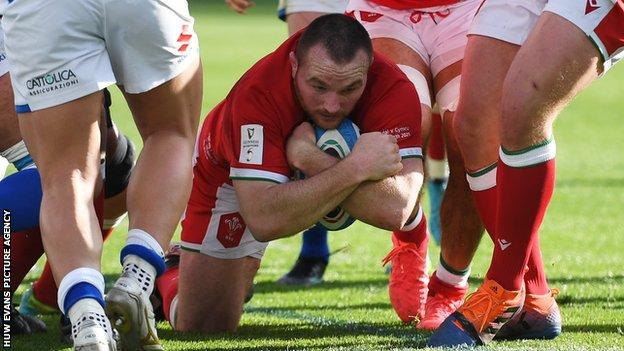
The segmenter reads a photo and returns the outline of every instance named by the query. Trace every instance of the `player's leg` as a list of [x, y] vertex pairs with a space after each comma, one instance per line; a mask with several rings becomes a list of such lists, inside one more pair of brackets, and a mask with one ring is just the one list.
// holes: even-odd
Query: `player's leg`
[[[495, 172], [489, 166], [495, 165], [499, 140], [500, 103], [503, 83], [508, 69], [518, 49], [518, 46], [489, 36], [473, 35], [468, 38], [463, 61], [459, 103], [454, 118], [454, 130], [468, 176], [468, 182], [474, 198], [476, 206], [484, 225], [491, 236], [495, 235], [493, 223], [496, 219], [496, 184]], [[470, 337], [457, 341], [449, 331], [448, 323], [455, 321], [458, 311], [447, 318], [429, 341], [430, 346], [445, 346], [463, 342], [470, 343]], [[472, 258], [469, 253], [459, 258], [465, 261], [456, 263], [468, 266]], [[487, 2], [477, 17], [473, 29], [487, 9]], [[487, 73], [484, 72], [487, 66]]]
[[[48, 258], [53, 264], [55, 278], [59, 283], [59, 304], [77, 327], [81, 319], [91, 315], [102, 320], [101, 332], [110, 334], [106, 327], [110, 328], [103, 312], [103, 299], [104, 279], [99, 271], [102, 240], [99, 234], [99, 226], [93, 205], [93, 196], [98, 178], [100, 154], [99, 149], [99, 123], [101, 100], [101, 94], [95, 93], [63, 105], [21, 115], [20, 127], [39, 169], [43, 190], [40, 222], [43, 233], [42, 237]], [[81, 342], [77, 337], [87, 338], [87, 336], [74, 334], [75, 345]], [[59, 144], [57, 140], [66, 140], [67, 144]], [[72, 248], [69, 253], [67, 249], [69, 242]], [[57, 158], [59, 154], [65, 155], [62, 159]], [[69, 124], [76, 128], [65, 128]], [[63, 214], [76, 214], [69, 216]]]
[[[599, 2], [593, 16], [587, 17], [585, 4], [560, 2], [556, 1], [548, 4], [531, 34], [517, 55], [506, 79], [503, 92], [501, 137], [502, 141], [499, 162], [499, 210], [497, 226], [501, 240], [505, 240], [506, 246], [496, 246], [488, 276], [507, 288], [513, 288], [525, 281], [524, 266], [528, 261], [531, 270], [529, 282], [534, 289], [542, 288], [536, 295], [544, 295], [544, 300], [549, 301], [552, 294], [545, 286], [535, 284], [534, 280], [545, 276], [539, 255], [538, 231], [551, 198], [555, 181], [555, 149], [552, 126], [556, 116], [575, 96], [594, 80], [617, 59], [618, 46], [624, 33], [613, 21], [621, 21], [624, 16], [624, 6], [607, 1]], [[542, 337], [554, 337], [560, 333], [560, 325], [552, 328]], [[508, 263], [507, 275], [503, 277], [500, 271], [492, 267]], [[550, 53], [545, 60], [537, 60], [535, 55]], [[539, 259], [536, 265], [530, 263], [531, 258]], [[510, 206], [513, 201], [521, 206]], [[597, 48], [606, 49], [602, 53]]]
[[[442, 204], [441, 222], [442, 226], [442, 249], [441, 258], [442, 264], [430, 280], [429, 291], [425, 316], [417, 327], [429, 329], [434, 329], [452, 310], [460, 305], [467, 287], [469, 265], [481, 232], [480, 223], [463, 176], [463, 165], [452, 129], [453, 114], [456, 109], [459, 96], [460, 75], [468, 28], [479, 5], [478, 1], [471, 0], [450, 6], [441, 12], [425, 12], [410, 16], [418, 36], [427, 50], [437, 104], [443, 119], [445, 137], [450, 170], [449, 183]], [[446, 257], [448, 264], [443, 261]]]
[[[428, 261], [427, 254], [428, 244], [427, 221], [419, 203], [414, 211], [416, 215], [415, 219], [400, 231], [394, 231], [392, 235], [393, 248], [384, 259], [384, 263], [390, 262], [392, 266], [389, 281], [389, 294], [392, 305], [400, 319], [406, 324], [422, 317], [427, 294], [428, 277], [427, 272]], [[360, 20], [371, 36], [374, 49], [386, 55], [396, 62], [399, 67], [413, 84], [418, 94], [421, 104], [422, 126], [423, 140], [427, 140], [429, 134], [431, 117], [431, 73], [426, 60], [426, 52], [416, 34], [407, 26], [398, 19], [398, 14], [378, 16], [378, 20], [371, 22], [362, 20], [362, 12], [380, 13], [381, 9], [372, 7], [367, 2], [357, 1], [349, 4], [347, 13]]]
[[[187, 1], [173, 2], [107, 3], [107, 48], [120, 85], [142, 138], [144, 146], [131, 176], [127, 192], [127, 206], [129, 217], [129, 231], [126, 243], [120, 254], [124, 272], [107, 295], [107, 312], [120, 333], [122, 347], [130, 349], [141, 348], [160, 349], [152, 307], [149, 300], [156, 279], [165, 269], [163, 248], [167, 248], [188, 198], [192, 177], [193, 144], [201, 107], [202, 77], [197, 36], [193, 29], [194, 19], [189, 15]], [[127, 46], [131, 46], [135, 49], [129, 53]], [[135, 62], [146, 62], [138, 67]], [[132, 28], [142, 28], [138, 32]]]
[[[74, 328], [74, 347], [86, 349], [114, 349], [112, 330], [103, 310], [104, 279], [100, 272], [101, 242], [97, 217], [93, 202], [102, 187], [99, 177], [101, 145], [100, 121], [102, 100], [101, 89], [115, 81], [105, 51], [105, 45], [98, 34], [100, 14], [85, 1], [79, 4], [55, 1], [36, 3], [14, 3], [6, 9], [2, 19], [5, 36], [5, 45], [8, 57], [15, 57], [10, 66], [12, 83], [22, 135], [39, 169], [43, 191], [41, 206], [41, 221], [42, 239], [59, 285], [59, 304], [69, 316]], [[49, 13], [61, 14], [53, 21], [47, 20]], [[62, 43], [73, 42], [71, 49]], [[34, 43], [33, 38], [45, 38]]]
[[430, 233], [437, 245], [440, 246], [441, 235], [440, 210], [441, 212], [442, 201], [448, 180], [448, 169], [446, 157], [446, 149], [444, 141], [442, 118], [435, 104], [431, 120], [430, 133], [427, 146], [426, 166], [427, 174], [427, 192], [429, 200], [430, 208], [428, 219]]
[[[134, 145], [125, 135], [118, 133], [112, 124], [108, 129], [106, 169], [104, 204], [104, 218], [101, 230], [103, 240], [106, 241], [109, 236], [125, 217], [126, 213], [126, 189], [134, 161]], [[22, 296], [19, 312], [26, 315], [58, 313], [57, 296], [58, 286], [54, 280], [51, 269], [47, 261], [39, 277]]]
[[315, 19], [327, 13], [322, 12], [309, 12], [299, 12], [287, 14], [286, 17], [287, 24], [289, 36], [290, 36], [302, 29], [306, 27]]
[[[0, 95], [3, 99], [0, 99], [0, 126], [2, 126], [0, 129], [0, 155], [6, 157], [5, 151], [16, 144], [21, 141], [18, 122], [15, 110], [13, 95], [10, 76], [7, 72], [0, 71]], [[0, 55], [2, 55], [1, 49], [0, 45]], [[8, 160], [14, 162], [18, 160]], [[0, 36], [3, 35], [0, 30]]]
[[[468, 279], [470, 272], [470, 264], [477, 248], [482, 234], [483, 228], [465, 177], [465, 169], [460, 151], [453, 128], [454, 115], [459, 98], [460, 78], [463, 52], [457, 61], [441, 70], [434, 79], [434, 85], [436, 89], [436, 100], [443, 115], [444, 134], [447, 148], [447, 156], [449, 167], [449, 179], [442, 203], [441, 219], [442, 227], [442, 235], [440, 261], [436, 270], [431, 276], [425, 316], [417, 328], [432, 330], [436, 329], [443, 320], [462, 304], [464, 296], [468, 288]], [[445, 55], [447, 60], [451, 57], [453, 51], [449, 50]], [[452, 36], [447, 42], [452, 41]]]
[[[11, 274], [10, 291], [4, 290], [5, 294], [9, 294], [9, 299], [13, 295], [28, 272], [35, 264], [44, 252], [39, 229], [24, 231], [12, 231], [11, 236]], [[11, 311], [11, 318], [10, 322], [12, 335], [25, 334], [30, 334], [40, 332], [45, 332], [47, 329], [44, 323], [36, 317], [22, 314], [14, 307]], [[4, 251], [4, 240], [1, 245]], [[1, 262], [4, 264], [4, 255]]]
[[246, 257], [235, 259], [220, 259], [208, 256], [200, 253], [183, 250], [180, 262], [180, 269], [177, 310], [174, 316], [170, 315], [170, 319], [176, 330], [183, 331], [197, 331], [205, 333], [211, 333], [236, 330], [242, 314], [244, 301], [260, 263], [260, 258]]
[[[158, 280], [159, 292], [162, 298], [164, 314], [175, 329], [186, 331], [192, 330], [206, 332], [231, 331], [236, 330], [245, 298], [251, 286], [261, 258], [268, 244], [256, 241], [239, 214], [239, 207], [234, 188], [226, 184], [219, 184], [218, 178], [224, 176], [212, 174], [214, 165], [201, 153], [197, 161], [202, 167], [197, 166], [194, 170], [193, 188], [182, 224], [182, 253], [179, 267], [171, 266]], [[207, 136], [201, 134], [197, 144], [202, 145]]]

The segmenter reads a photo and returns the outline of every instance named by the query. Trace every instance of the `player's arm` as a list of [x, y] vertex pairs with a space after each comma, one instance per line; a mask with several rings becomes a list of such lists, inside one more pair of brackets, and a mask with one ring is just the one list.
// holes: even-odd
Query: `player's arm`
[[[391, 230], [400, 229], [417, 214], [414, 210], [423, 181], [423, 165], [420, 157], [409, 157], [402, 160], [403, 168], [399, 174], [380, 180], [363, 182], [340, 204], [348, 213], [362, 221], [377, 227]], [[305, 157], [298, 155], [300, 169], [306, 174], [314, 175], [342, 162], [318, 149], [314, 153], [310, 152]]]
[[412, 220], [416, 214], [415, 208], [421, 187], [423, 183], [423, 166], [421, 158], [406, 158], [402, 160], [403, 168], [399, 174], [377, 181], [368, 181], [363, 183], [343, 201], [342, 206], [348, 213], [362, 221], [377, 227], [389, 230], [399, 230]]
[[[350, 155], [342, 161], [312, 176], [302, 180], [278, 184], [265, 181], [235, 179], [233, 183], [238, 197], [242, 216], [256, 239], [260, 241], [269, 241], [295, 234], [311, 226], [342, 202], [361, 183], [368, 180], [382, 179], [400, 172], [402, 166], [397, 152], [398, 147], [391, 137], [378, 133], [372, 133], [363, 137]], [[312, 128], [307, 122], [296, 128], [293, 134], [305, 134], [300, 138], [294, 138], [301, 143], [297, 150], [316, 154], [317, 149]], [[294, 150], [290, 145], [287, 150]]]

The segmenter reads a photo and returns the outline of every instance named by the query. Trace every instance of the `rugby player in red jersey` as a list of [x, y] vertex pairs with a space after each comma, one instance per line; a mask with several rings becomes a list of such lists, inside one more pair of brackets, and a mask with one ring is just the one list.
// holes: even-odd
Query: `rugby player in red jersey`
[[556, 148], [553, 133], [553, 122], [561, 110], [582, 90], [624, 56], [624, 1], [617, 0], [487, 0], [480, 10], [471, 29], [465, 59], [460, 101], [455, 125], [471, 188], [485, 226], [493, 236], [494, 252], [485, 281], [457, 312], [447, 318], [428, 342], [432, 346], [481, 345], [496, 338], [554, 338], [561, 333], [561, 316], [554, 298], [557, 291], [548, 287], [539, 245], [538, 232], [554, 189]]
[[[368, 34], [358, 22], [344, 15], [332, 14], [319, 17], [304, 31], [294, 35], [273, 52], [255, 64], [236, 84], [229, 94], [205, 119], [196, 147], [193, 188], [182, 225], [182, 253], [179, 268], [168, 271], [157, 282], [163, 299], [165, 313], [176, 330], [211, 332], [236, 330], [241, 316], [243, 302], [269, 241], [289, 236], [308, 228], [339, 204], [355, 217], [379, 228], [396, 230], [420, 224], [422, 213], [416, 203], [422, 180], [421, 120], [418, 96], [412, 84], [393, 62], [373, 52]], [[337, 160], [318, 149], [311, 122], [322, 129], [334, 129], [347, 117], [359, 126], [362, 133], [351, 153], [343, 160]], [[295, 167], [308, 176], [304, 180], [290, 181]], [[176, 282], [179, 271], [179, 290]]]

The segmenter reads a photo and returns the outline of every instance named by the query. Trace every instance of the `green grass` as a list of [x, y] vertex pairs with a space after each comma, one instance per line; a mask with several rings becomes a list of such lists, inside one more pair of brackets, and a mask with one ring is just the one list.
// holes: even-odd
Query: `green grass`
[[[624, 125], [622, 121], [624, 67], [620, 66], [589, 88], [564, 112], [557, 123], [558, 163], [558, 181], [555, 195], [541, 233], [544, 261], [552, 286], [561, 288], [560, 303], [564, 320], [564, 333], [554, 341], [509, 342], [493, 343], [490, 349], [543, 350], [624, 349], [624, 202]], [[238, 333], [209, 336], [174, 333], [166, 323], [159, 324], [159, 333], [167, 350], [267, 350], [290, 349], [345, 349], [369, 350], [423, 348], [428, 335], [400, 324], [389, 303], [387, 295], [387, 277], [380, 266], [381, 260], [390, 247], [389, 233], [357, 223], [348, 229], [330, 236], [332, 249], [344, 246], [349, 248], [333, 256], [326, 277], [327, 283], [311, 288], [283, 288], [273, 282], [290, 267], [298, 252], [300, 237], [276, 241], [269, 246], [257, 278], [256, 294], [246, 309]], [[197, 21], [196, 28], [201, 37], [205, 77], [204, 113], [225, 96], [230, 87], [253, 62], [276, 47], [286, 36], [286, 27], [274, 17], [274, 1], [264, 1], [244, 17], [228, 11], [221, 1], [208, 0], [191, 4]], [[58, 316], [44, 317], [51, 331], [35, 337], [16, 337], [13, 341], [15, 350], [56, 350], [68, 347], [58, 342]], [[103, 264], [108, 281], [112, 280], [120, 269], [117, 256], [127, 228], [124, 223], [106, 245]], [[138, 135], [120, 95], [115, 91], [114, 117], [119, 126], [140, 145]], [[489, 263], [491, 247], [489, 240], [484, 240], [474, 262], [472, 286], [477, 286]], [[40, 271], [40, 264], [20, 288], [18, 296]], [[437, 257], [438, 249], [432, 246], [431, 257]]]

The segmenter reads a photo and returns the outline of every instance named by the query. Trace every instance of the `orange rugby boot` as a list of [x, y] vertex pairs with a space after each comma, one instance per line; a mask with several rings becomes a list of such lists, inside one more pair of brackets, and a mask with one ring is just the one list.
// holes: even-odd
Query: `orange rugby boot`
[[450, 347], [467, 346], [472, 347], [489, 343], [505, 323], [511, 320], [521, 310], [525, 297], [524, 287], [521, 291], [508, 291], [493, 280], [487, 279], [475, 292], [469, 295], [462, 306], [445, 320], [429, 339], [427, 346], [432, 347]]
[[553, 288], [550, 292], [544, 295], [539, 295], [527, 294], [525, 300], [523, 308], [514, 318], [504, 325], [496, 335], [495, 340], [540, 339], [553, 339], [561, 334], [562, 324], [562, 319], [560, 311], [555, 298], [559, 293], [559, 289]]

